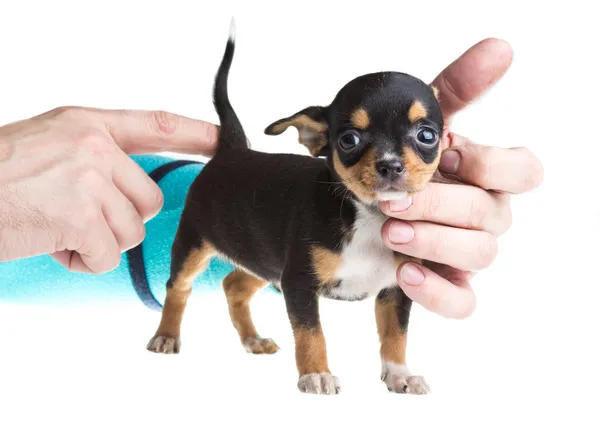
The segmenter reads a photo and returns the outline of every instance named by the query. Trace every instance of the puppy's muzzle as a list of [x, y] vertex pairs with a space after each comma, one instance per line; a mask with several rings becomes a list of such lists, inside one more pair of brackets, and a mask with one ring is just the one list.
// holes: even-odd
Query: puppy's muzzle
[[383, 182], [387, 184], [391, 184], [395, 182], [399, 178], [400, 178], [405, 171], [405, 166], [403, 160], [393, 160], [391, 161], [378, 161], [376, 164], [376, 169], [378, 176], [381, 180]]

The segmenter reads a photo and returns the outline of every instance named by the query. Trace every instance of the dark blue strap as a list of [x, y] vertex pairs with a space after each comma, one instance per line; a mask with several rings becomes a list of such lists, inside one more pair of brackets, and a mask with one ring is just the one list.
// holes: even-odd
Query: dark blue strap
[[[152, 293], [148, 279], [145, 265], [143, 249], [143, 242], [126, 252], [129, 268], [129, 273], [136, 293], [144, 305], [153, 310], [162, 311], [162, 305]], [[201, 164], [200, 162], [188, 160], [176, 160], [158, 167], [148, 175], [156, 184], [169, 173], [183, 166], [191, 164]]]

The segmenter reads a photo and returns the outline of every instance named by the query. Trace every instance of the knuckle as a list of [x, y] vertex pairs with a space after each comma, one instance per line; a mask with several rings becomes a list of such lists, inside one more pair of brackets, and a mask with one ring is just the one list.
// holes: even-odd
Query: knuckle
[[85, 109], [81, 107], [77, 106], [62, 106], [55, 108], [52, 112], [53, 115], [59, 117], [67, 119], [77, 119], [81, 117], [85, 113]]
[[487, 238], [488, 239], [481, 242], [478, 247], [478, 257], [480, 264], [481, 269], [489, 267], [495, 259], [497, 255], [498, 251], [497, 241], [495, 237], [488, 233]]
[[114, 143], [110, 142], [105, 134], [100, 129], [88, 128], [78, 133], [75, 140], [78, 145], [86, 149], [86, 152], [90, 153], [95, 157], [103, 157], [114, 152], [115, 151], [115, 147]]
[[179, 119], [177, 115], [164, 111], [153, 111], [148, 113], [148, 120], [151, 131], [155, 134], [160, 138], [168, 137], [173, 134], [176, 130], [179, 123]]
[[75, 183], [82, 186], [87, 189], [88, 188], [99, 188], [103, 186], [105, 182], [105, 178], [101, 172], [97, 169], [91, 166], [83, 167], [82, 169], [75, 173]]
[[484, 223], [486, 216], [487, 212], [482, 207], [482, 201], [477, 197], [471, 198], [470, 204], [466, 227], [469, 229], [474, 229], [479, 230], [483, 229]]
[[434, 216], [439, 210], [441, 203], [441, 197], [439, 193], [430, 189], [432, 188], [430, 186], [429, 189], [424, 192], [424, 201], [423, 214], [425, 218], [430, 218]]
[[85, 203], [81, 208], [73, 219], [75, 223], [75, 228], [80, 231], [84, 231], [88, 232], [95, 228], [98, 223], [100, 219], [100, 209], [92, 203]]
[[473, 170], [474, 178], [477, 184], [483, 188], [487, 189], [489, 180], [490, 172], [492, 164], [492, 148], [487, 148], [482, 150], [480, 154], [477, 156], [476, 165]]
[[429, 245], [431, 258], [434, 261], [438, 262], [442, 259], [445, 254], [445, 252], [447, 245], [447, 239], [443, 233], [441, 228], [435, 228], [436, 232]]

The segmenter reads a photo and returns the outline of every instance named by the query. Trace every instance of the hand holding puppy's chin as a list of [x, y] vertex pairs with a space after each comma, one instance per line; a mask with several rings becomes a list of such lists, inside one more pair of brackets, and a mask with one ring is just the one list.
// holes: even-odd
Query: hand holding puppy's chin
[[[497, 239], [510, 228], [512, 217], [510, 205], [510, 194], [523, 193], [534, 189], [542, 183], [543, 171], [541, 163], [528, 149], [522, 147], [505, 149], [480, 145], [461, 136], [451, 133], [448, 157], [441, 160], [440, 169], [448, 179], [443, 181], [436, 179], [429, 183], [423, 191], [410, 195], [408, 199], [387, 201], [379, 204], [382, 213], [399, 221], [391, 220], [386, 224], [389, 229], [395, 225], [410, 225], [413, 229], [415, 238], [408, 244], [395, 244], [387, 242], [391, 249], [428, 260], [428, 268], [420, 267], [421, 278], [414, 284], [413, 270], [405, 270], [398, 273], [399, 284], [410, 298], [431, 310], [444, 316], [464, 317], [472, 313], [475, 305], [475, 298], [469, 282], [472, 274], [491, 265], [497, 253]], [[434, 242], [446, 243], [445, 247], [431, 246]], [[382, 234], [385, 239], [388, 230], [384, 228]], [[435, 255], [429, 253], [432, 249], [436, 250]]]

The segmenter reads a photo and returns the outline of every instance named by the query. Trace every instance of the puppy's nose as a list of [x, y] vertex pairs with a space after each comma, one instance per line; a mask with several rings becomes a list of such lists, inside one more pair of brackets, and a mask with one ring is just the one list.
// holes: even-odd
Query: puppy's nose
[[404, 170], [404, 165], [403, 161], [399, 160], [395, 160], [391, 161], [378, 161], [376, 164], [376, 170], [380, 177], [387, 180], [393, 181], [401, 175]]

